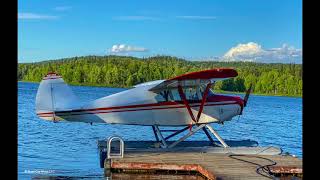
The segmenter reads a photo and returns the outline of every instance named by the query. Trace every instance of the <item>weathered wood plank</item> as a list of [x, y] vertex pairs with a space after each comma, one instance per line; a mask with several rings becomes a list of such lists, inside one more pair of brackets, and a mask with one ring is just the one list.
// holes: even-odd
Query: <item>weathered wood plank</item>
[[[296, 168], [294, 171], [297, 172], [302, 168], [302, 160], [298, 158], [290, 156], [277, 155], [280, 149], [272, 147], [258, 147], [254, 141], [247, 140], [245, 141], [227, 141], [235, 146], [231, 148], [226, 149], [210, 146], [210, 142], [200, 141], [189, 141], [182, 142], [174, 149], [166, 151], [164, 149], [154, 148], [154, 142], [150, 141], [130, 141], [125, 143], [124, 158], [122, 159], [113, 159], [111, 165], [114, 164], [114, 168], [118, 167], [119, 169], [126, 167], [144, 171], [144, 168], [152, 170], [168, 170], [173, 167], [177, 169], [184, 169], [184, 167], [192, 167], [197, 170], [201, 171], [213, 179], [269, 179], [256, 173], [258, 167], [270, 164], [274, 161], [277, 163], [276, 166], [283, 166]], [[248, 154], [244, 156], [236, 156], [232, 158], [229, 156], [230, 152], [242, 154]], [[102, 141], [98, 143], [100, 149], [107, 145]], [[136, 175], [137, 179], [148, 176], [140, 175]], [[245, 147], [242, 145], [249, 145], [252, 147]], [[122, 173], [121, 177], [126, 177], [126, 175]], [[198, 177], [189, 177], [192, 178], [198, 179]], [[281, 168], [276, 168], [276, 170], [281, 170]], [[189, 165], [198, 165], [196, 166], [187, 166]], [[112, 177], [120, 177], [116, 175]], [[164, 175], [164, 177], [171, 177]], [[261, 154], [262, 151], [265, 155]]]
[[[124, 163], [152, 163], [175, 164], [180, 165], [197, 164], [201, 166], [219, 178], [226, 179], [268, 179], [256, 173], [256, 169], [260, 166], [252, 164], [235, 159], [233, 159], [226, 154], [202, 153], [191, 153], [187, 152], [179, 153], [175, 152], [155, 153], [148, 152], [142, 153], [134, 153], [130, 152], [130, 153], [125, 154], [123, 159], [115, 159], [112, 161], [119, 164]], [[302, 160], [291, 156], [274, 155], [276, 156], [261, 155], [260, 157], [266, 158], [276, 162], [276, 165], [285, 166], [293, 166], [298, 168], [302, 168]], [[272, 164], [271, 162], [264, 159], [260, 159], [256, 157], [248, 155], [249, 156], [241, 156], [236, 158], [248, 161], [258, 164], [263, 165]]]

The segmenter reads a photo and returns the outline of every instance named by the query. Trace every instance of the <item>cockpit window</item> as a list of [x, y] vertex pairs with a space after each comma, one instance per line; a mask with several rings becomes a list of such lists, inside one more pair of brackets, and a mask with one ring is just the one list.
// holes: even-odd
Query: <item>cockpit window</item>
[[[187, 87], [183, 87], [183, 90], [187, 100], [192, 101], [197, 101], [202, 100], [203, 94], [206, 88], [205, 84], [200, 86]], [[174, 88], [170, 89], [164, 90], [158, 93], [156, 97], [155, 97], [158, 102], [176, 101], [180, 101], [182, 100], [180, 97], [179, 93], [178, 88]], [[212, 90], [210, 88], [208, 96], [212, 96], [213, 94]]]
[[185, 87], [187, 88], [183, 88], [187, 100], [195, 100], [193, 101], [199, 100], [201, 99], [201, 95], [199, 89], [199, 87]]
[[[200, 89], [201, 96], [203, 96], [203, 94], [206, 88], [206, 85], [201, 85], [199, 91]], [[214, 95], [213, 91], [211, 90], [213, 89], [209, 89], [208, 96], [210, 96]], [[211, 88], [213, 88], [214, 84], [212, 84]]]
[[162, 96], [164, 95], [158, 94], [155, 96], [156, 101], [159, 102], [166, 102], [166, 99]]
[[158, 92], [158, 93], [155, 97], [155, 99], [159, 102], [177, 101], [181, 101], [181, 99], [179, 93], [177, 89], [167, 89], [169, 90], [164, 90], [160, 92]]
[[170, 97], [172, 101], [181, 101], [181, 99], [177, 88], [173, 89], [170, 89]]

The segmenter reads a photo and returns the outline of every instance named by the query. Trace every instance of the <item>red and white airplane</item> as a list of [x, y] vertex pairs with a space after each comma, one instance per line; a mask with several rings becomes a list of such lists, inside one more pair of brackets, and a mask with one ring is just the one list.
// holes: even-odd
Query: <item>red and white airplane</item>
[[[231, 120], [234, 116], [241, 115], [249, 97], [251, 85], [243, 100], [239, 97], [214, 94], [211, 89], [216, 81], [236, 77], [238, 74], [236, 70], [228, 68], [221, 68], [199, 71], [185, 74], [170, 79], [153, 81], [139, 84], [130, 89], [98, 99], [88, 103], [81, 102], [63, 80], [61, 76], [55, 73], [48, 73], [42, 80], [39, 86], [36, 98], [36, 113], [40, 118], [56, 122], [61, 121], [95, 123], [122, 124], [135, 125], [152, 126], [156, 139], [162, 141], [162, 147], [167, 148], [173, 147], [199, 130], [203, 130], [211, 141], [208, 130], [220, 141], [223, 147], [229, 147], [212, 127], [208, 124], [213, 123], [220, 123]], [[159, 129], [159, 126], [185, 126], [184, 128], [166, 137], [164, 137]], [[189, 133], [181, 138], [177, 141], [169, 145], [166, 140], [188, 129], [190, 129]]]

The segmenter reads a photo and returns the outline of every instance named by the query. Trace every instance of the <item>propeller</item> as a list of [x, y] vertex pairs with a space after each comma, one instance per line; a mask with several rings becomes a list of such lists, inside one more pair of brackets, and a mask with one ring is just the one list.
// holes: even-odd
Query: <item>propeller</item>
[[246, 92], [244, 99], [244, 107], [246, 107], [247, 102], [249, 98], [252, 88], [252, 84], [250, 84], [250, 85]]

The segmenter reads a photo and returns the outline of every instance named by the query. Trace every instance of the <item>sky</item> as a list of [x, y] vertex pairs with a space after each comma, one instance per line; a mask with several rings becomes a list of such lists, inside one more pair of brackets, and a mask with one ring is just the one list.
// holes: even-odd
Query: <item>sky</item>
[[78, 56], [93, 55], [127, 55], [141, 57], [145, 57], [157, 55], [170, 55], [185, 58], [189, 60], [251, 61], [262, 62], [302, 63], [302, 0], [217, 0], [135, 0], [123, 0], [119, 1], [103, 0], [57, 0], [53, 1], [45, 0], [18, 0], [18, 63], [32, 62]]

